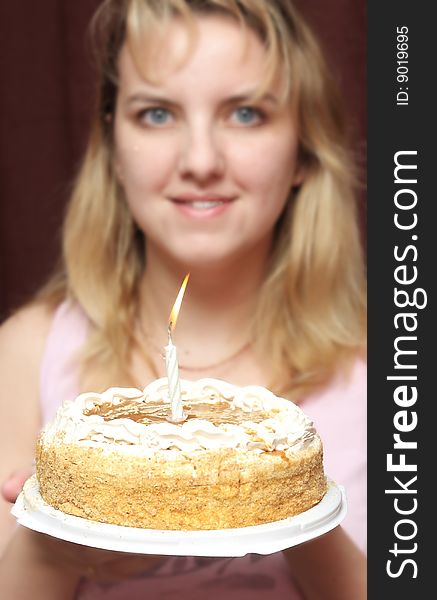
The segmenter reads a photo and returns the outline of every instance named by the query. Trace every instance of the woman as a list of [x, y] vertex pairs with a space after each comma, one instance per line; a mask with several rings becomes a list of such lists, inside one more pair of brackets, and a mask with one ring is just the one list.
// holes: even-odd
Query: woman
[[[63, 266], [34, 302], [4, 324], [0, 337], [2, 386], [1, 480], [31, 464], [37, 432], [62, 401], [86, 389], [102, 390], [111, 385], [143, 386], [165, 373], [161, 353], [166, 341], [168, 313], [184, 274], [191, 271], [190, 286], [174, 338], [178, 346], [181, 376], [192, 379], [208, 375], [240, 384], [261, 384], [297, 402], [314, 419], [324, 441], [327, 473], [347, 487], [350, 507], [345, 527], [283, 554], [226, 561], [124, 556], [76, 546], [17, 529], [3, 505], [2, 527], [10, 539], [0, 565], [1, 581], [12, 597], [31, 597], [75, 598], [209, 597], [268, 598], [280, 594], [290, 598], [365, 598], [362, 511], [365, 500], [365, 411], [363, 350], [365, 333], [364, 280], [353, 187], [353, 170], [347, 152], [342, 117], [337, 98], [314, 38], [290, 1], [105, 0], [95, 17], [95, 35], [99, 43], [101, 75], [99, 102], [87, 152], [75, 186], [65, 224]], [[12, 501], [21, 485], [12, 477], [5, 485], [4, 496]]]

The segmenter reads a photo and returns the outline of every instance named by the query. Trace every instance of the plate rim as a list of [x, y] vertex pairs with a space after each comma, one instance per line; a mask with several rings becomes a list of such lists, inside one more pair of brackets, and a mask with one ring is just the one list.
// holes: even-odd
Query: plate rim
[[[26, 482], [11, 511], [20, 525], [73, 543], [110, 550], [140, 554], [148, 554], [206, 556], [242, 556], [249, 553], [268, 554], [294, 546], [324, 534], [338, 525], [346, 517], [347, 507], [346, 495], [344, 487], [327, 477], [328, 489], [321, 501], [303, 513], [277, 521], [238, 528], [207, 530], [166, 530], [144, 529], [91, 521], [81, 517], [67, 514], [47, 504], [40, 495], [35, 473]], [[214, 542], [214, 552], [210, 550]]]

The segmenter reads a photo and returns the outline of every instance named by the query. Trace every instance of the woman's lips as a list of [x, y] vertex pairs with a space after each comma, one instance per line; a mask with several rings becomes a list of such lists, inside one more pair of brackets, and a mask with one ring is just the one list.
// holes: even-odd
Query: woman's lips
[[236, 198], [232, 196], [225, 196], [212, 194], [204, 195], [199, 195], [184, 195], [172, 197], [170, 199], [177, 207], [181, 212], [189, 216], [200, 217], [210, 217], [217, 216], [223, 213]]

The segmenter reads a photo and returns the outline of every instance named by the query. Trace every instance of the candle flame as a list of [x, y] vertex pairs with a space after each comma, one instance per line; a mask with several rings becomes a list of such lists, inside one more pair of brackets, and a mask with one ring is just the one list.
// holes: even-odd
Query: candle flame
[[190, 274], [189, 272], [185, 277], [178, 294], [175, 302], [171, 311], [169, 319], [169, 332], [175, 328], [181, 306], [182, 301], [188, 281]]

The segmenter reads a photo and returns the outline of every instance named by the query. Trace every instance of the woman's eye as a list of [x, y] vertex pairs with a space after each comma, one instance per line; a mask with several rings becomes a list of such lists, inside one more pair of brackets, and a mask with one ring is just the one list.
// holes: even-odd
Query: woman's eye
[[140, 118], [142, 122], [148, 125], [155, 126], [161, 126], [169, 124], [171, 122], [172, 116], [169, 110], [161, 107], [153, 107], [142, 110], [140, 114]]
[[247, 106], [243, 106], [236, 109], [233, 113], [232, 118], [237, 124], [246, 125], [256, 125], [262, 122], [263, 116], [260, 110], [252, 107]]

